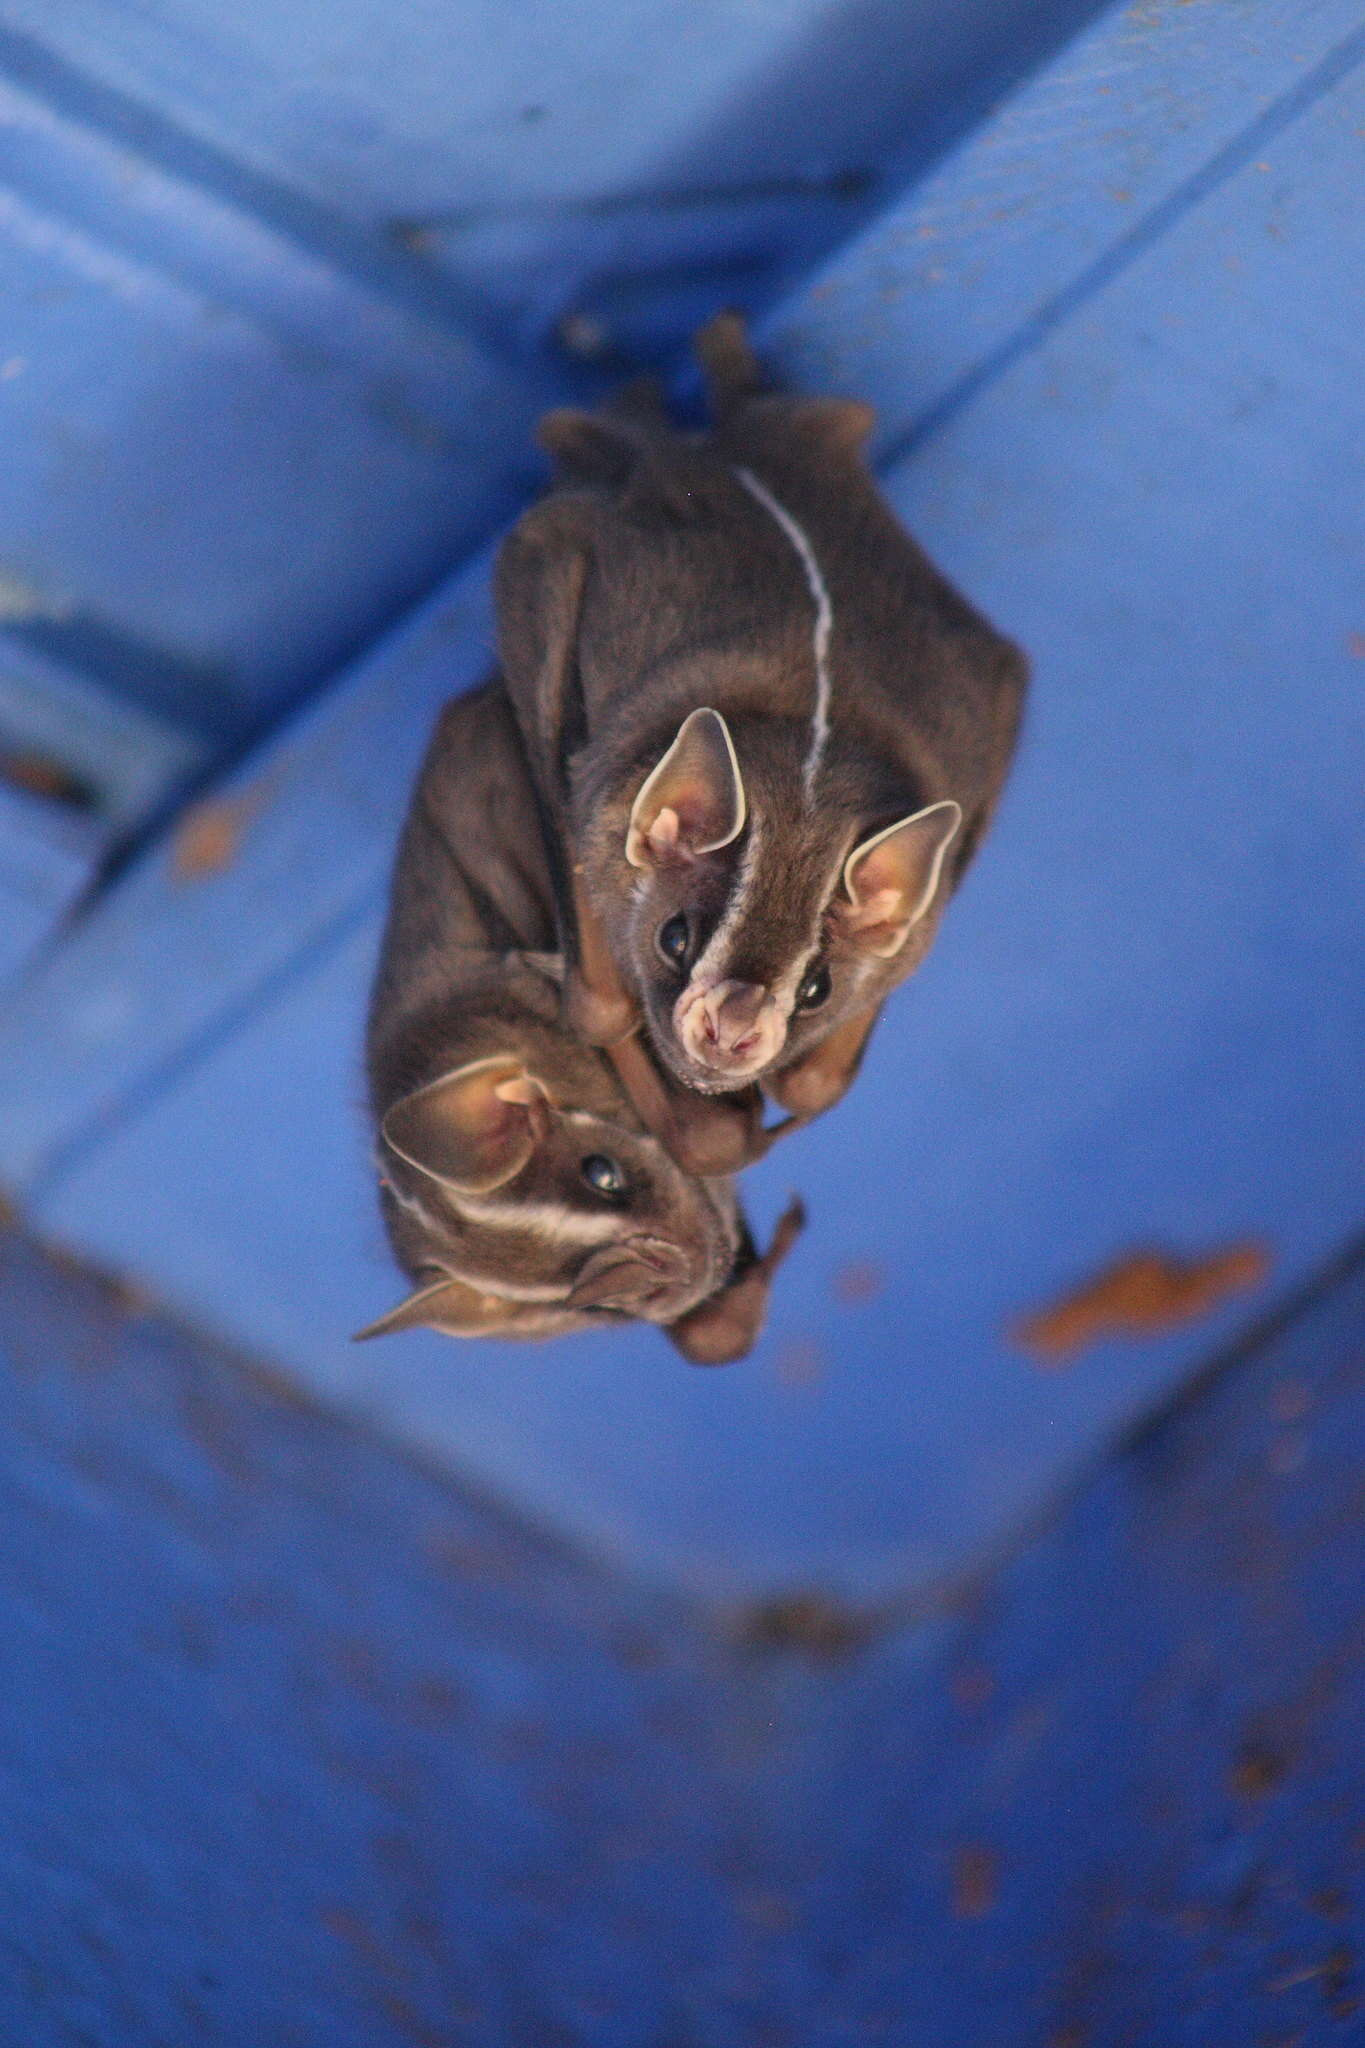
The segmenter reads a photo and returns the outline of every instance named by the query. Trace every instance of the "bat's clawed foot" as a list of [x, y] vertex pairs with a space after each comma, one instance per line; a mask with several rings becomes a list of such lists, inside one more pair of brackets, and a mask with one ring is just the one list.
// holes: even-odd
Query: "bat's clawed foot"
[[[808, 1060], [785, 1072], [768, 1077], [765, 1086], [774, 1103], [787, 1112], [790, 1122], [806, 1122], [824, 1113], [838, 1102], [847, 1090], [851, 1078], [846, 1070], [823, 1066], [814, 1060]], [[788, 1128], [784, 1123], [779, 1130]]]
[[659, 1135], [671, 1157], [684, 1171], [709, 1179], [733, 1175], [762, 1156], [762, 1150], [756, 1150], [755, 1115], [750, 1107], [722, 1099], [698, 1097], [676, 1106]]
[[756, 1084], [740, 1093], [721, 1097], [674, 1099], [667, 1129], [660, 1134], [673, 1160], [686, 1171], [708, 1177], [735, 1174], [763, 1160], [776, 1142], [805, 1120], [791, 1115], [774, 1125], [764, 1126], [765, 1098]]
[[828, 1038], [790, 1066], [765, 1078], [764, 1085], [772, 1101], [798, 1123], [808, 1121], [832, 1108], [847, 1093], [859, 1071], [878, 1014], [875, 1009], [842, 1022]]
[[562, 1010], [565, 1025], [579, 1039], [595, 1047], [611, 1047], [630, 1037], [637, 1029], [640, 1021], [638, 1009], [628, 994], [619, 989], [603, 990], [594, 987], [573, 969], [566, 972]]
[[795, 1196], [778, 1222], [769, 1249], [764, 1255], [737, 1262], [735, 1275], [724, 1289], [669, 1327], [667, 1335], [687, 1362], [704, 1367], [734, 1363], [750, 1354], [764, 1327], [772, 1282], [805, 1226], [806, 1216], [803, 1203]]

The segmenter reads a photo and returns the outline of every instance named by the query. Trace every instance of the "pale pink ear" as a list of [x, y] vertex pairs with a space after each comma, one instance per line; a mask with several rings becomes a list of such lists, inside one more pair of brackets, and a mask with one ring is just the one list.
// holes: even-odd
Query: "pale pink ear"
[[361, 1342], [415, 1328], [432, 1328], [450, 1336], [469, 1337], [496, 1334], [515, 1319], [524, 1305], [489, 1295], [453, 1276], [446, 1275], [433, 1283], [419, 1288], [383, 1316], [356, 1333], [352, 1341]]
[[634, 802], [627, 832], [626, 856], [631, 865], [642, 869], [671, 856], [691, 858], [719, 850], [737, 838], [746, 820], [746, 799], [735, 749], [726, 721], [719, 712], [706, 706], [689, 714], [671, 746], [647, 778]]
[[962, 808], [953, 800], [943, 800], [885, 828], [856, 847], [844, 866], [844, 884], [849, 904], [840, 907], [844, 924], [861, 947], [879, 957], [890, 958], [900, 950], [913, 927], [928, 911], [938, 886], [944, 857], [962, 821]]
[[526, 1165], [545, 1126], [547, 1091], [514, 1055], [500, 1055], [471, 1062], [401, 1100], [383, 1117], [382, 1139], [398, 1156], [432, 1178], [464, 1193], [485, 1194], [503, 1185]]

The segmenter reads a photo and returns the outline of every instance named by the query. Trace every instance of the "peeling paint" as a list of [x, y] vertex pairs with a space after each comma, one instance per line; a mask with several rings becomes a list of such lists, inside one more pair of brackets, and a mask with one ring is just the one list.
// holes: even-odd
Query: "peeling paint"
[[234, 798], [206, 800], [186, 811], [175, 830], [170, 847], [170, 869], [175, 882], [183, 884], [200, 882], [229, 870], [237, 858], [248, 826], [265, 801], [261, 791], [253, 791]]
[[1114, 1336], [1157, 1335], [1206, 1314], [1228, 1296], [1259, 1285], [1269, 1271], [1270, 1255], [1263, 1244], [1248, 1240], [1202, 1258], [1185, 1260], [1160, 1250], [1142, 1248], [1117, 1259], [1081, 1286], [1015, 1324], [1012, 1339], [1044, 1367], [1059, 1366], [1098, 1341]]

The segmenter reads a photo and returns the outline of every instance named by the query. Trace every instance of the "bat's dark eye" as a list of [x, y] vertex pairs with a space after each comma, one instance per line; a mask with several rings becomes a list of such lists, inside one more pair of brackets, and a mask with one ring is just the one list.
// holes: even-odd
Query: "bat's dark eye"
[[690, 948], [690, 930], [686, 913], [680, 912], [670, 917], [660, 926], [656, 935], [656, 946], [663, 959], [672, 966], [681, 970], [686, 964]]
[[808, 1012], [819, 1008], [827, 1001], [831, 992], [832, 980], [829, 966], [819, 962], [809, 970], [803, 978], [796, 992], [795, 1007], [797, 1011]]
[[605, 1200], [618, 1203], [626, 1199], [627, 1187], [625, 1175], [616, 1161], [605, 1155], [594, 1154], [584, 1158], [580, 1165], [581, 1175], [588, 1186]]

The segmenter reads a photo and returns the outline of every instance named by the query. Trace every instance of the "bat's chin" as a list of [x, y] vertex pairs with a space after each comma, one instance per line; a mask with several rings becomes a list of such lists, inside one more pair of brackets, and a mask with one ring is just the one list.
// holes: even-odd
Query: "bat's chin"
[[707, 1063], [691, 1056], [669, 1029], [666, 1021], [651, 1037], [658, 1057], [672, 1079], [689, 1092], [711, 1096], [721, 1096], [743, 1091], [766, 1070], [763, 1062], [743, 1062]]
[[694, 1093], [720, 1096], [741, 1092], [761, 1077], [765, 1069], [762, 1063], [721, 1067], [701, 1065], [683, 1058], [677, 1058], [670, 1063], [675, 1077]]

